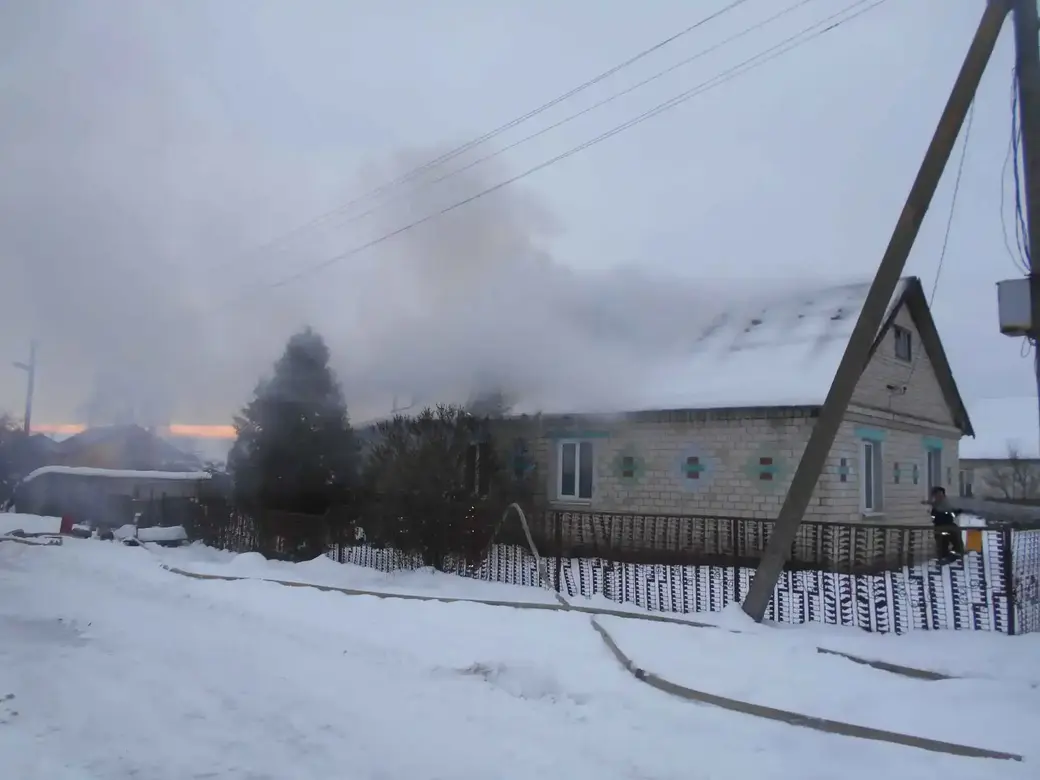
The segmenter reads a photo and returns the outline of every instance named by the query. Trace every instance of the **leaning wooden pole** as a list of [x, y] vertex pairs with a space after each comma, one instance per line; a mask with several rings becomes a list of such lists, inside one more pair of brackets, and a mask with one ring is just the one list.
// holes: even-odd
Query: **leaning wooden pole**
[[882, 259], [790, 486], [743, 606], [744, 611], [757, 622], [762, 620], [791, 550], [796, 535], [870, 352], [915, 240], [955, 144], [1009, 10], [1009, 0], [989, 0], [931, 141]]

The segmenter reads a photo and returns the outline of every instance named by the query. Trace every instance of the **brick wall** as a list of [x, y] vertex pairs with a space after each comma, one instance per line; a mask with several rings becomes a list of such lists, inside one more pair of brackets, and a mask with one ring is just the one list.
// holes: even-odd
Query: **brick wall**
[[[552, 506], [590, 509], [594, 511], [645, 512], [661, 514], [719, 514], [728, 516], [774, 518], [809, 435], [809, 413], [790, 410], [733, 411], [729, 412], [680, 412], [632, 415], [625, 418], [544, 418], [538, 470], [545, 475], [545, 490]], [[572, 440], [591, 441], [594, 458], [593, 494], [590, 501], [561, 500], [557, 491], [559, 443]]]
[[[536, 440], [533, 454], [545, 495], [552, 507], [581, 509], [587, 511], [717, 515], [754, 518], [774, 518], [778, 512], [811, 430], [812, 418], [805, 412], [784, 412], [741, 417], [707, 413], [670, 413], [636, 416], [626, 419], [581, 418], [541, 420], [542, 436]], [[867, 518], [872, 522], [909, 524], [929, 522], [926, 510], [928, 449], [941, 447], [942, 482], [955, 495], [958, 471], [956, 435], [940, 436], [926, 428], [854, 413], [842, 424], [807, 513], [807, 519], [854, 522]], [[593, 497], [588, 501], [563, 500], [558, 495], [559, 443], [573, 440], [588, 441], [593, 445]], [[865, 513], [862, 501], [862, 441], [874, 441], [881, 451], [881, 506], [878, 512]]]

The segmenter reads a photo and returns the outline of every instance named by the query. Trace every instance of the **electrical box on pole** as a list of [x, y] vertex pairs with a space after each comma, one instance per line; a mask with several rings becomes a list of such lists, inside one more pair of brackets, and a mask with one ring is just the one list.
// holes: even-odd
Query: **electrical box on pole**
[[1034, 297], [1030, 276], [997, 282], [998, 311], [1000, 332], [1005, 336], [1037, 338], [1037, 324], [1033, 317], [1033, 305]]

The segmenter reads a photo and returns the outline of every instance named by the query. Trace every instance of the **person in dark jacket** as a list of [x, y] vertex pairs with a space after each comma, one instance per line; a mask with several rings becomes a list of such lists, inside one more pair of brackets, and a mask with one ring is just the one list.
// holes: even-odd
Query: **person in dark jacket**
[[960, 514], [960, 510], [953, 509], [950, 505], [944, 488], [936, 485], [931, 492], [930, 505], [938, 556], [941, 562], [949, 562], [965, 554], [964, 546], [960, 529], [956, 521], [956, 516]]

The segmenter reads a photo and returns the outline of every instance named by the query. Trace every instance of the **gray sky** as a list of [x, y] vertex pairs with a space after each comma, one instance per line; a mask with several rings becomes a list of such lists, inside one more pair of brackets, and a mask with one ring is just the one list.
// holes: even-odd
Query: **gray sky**
[[[265, 252], [248, 251], [545, 102], [724, 5], [724, 0], [571, 0], [441, 0], [177, 0], [0, 0], [0, 260], [3, 270], [0, 358], [21, 359], [33, 334], [41, 341], [36, 421], [77, 422], [90, 395], [120, 386], [177, 423], [227, 423], [298, 326], [310, 323], [327, 337], [355, 419], [384, 411], [394, 390], [437, 398], [480, 376], [507, 376], [510, 382], [596, 384], [690, 320], [690, 310], [717, 306], [720, 285], [739, 291], [826, 277], [865, 277], [875, 268], [980, 15], [983, 0], [894, 0], [778, 60], [435, 222], [277, 289], [267, 285], [527, 169], [605, 131], [848, 5], [849, 0], [820, 0], [651, 84], [444, 183], [405, 194], [365, 219], [329, 221]], [[1005, 30], [980, 92], [952, 235], [934, 309], [962, 391], [970, 397], [1033, 393], [1030, 363], [997, 329], [994, 282], [1019, 274], [1004, 248], [1000, 215], [1001, 173], [1010, 133], [1011, 27]], [[750, 0], [745, 5], [478, 150], [476, 157], [503, 146], [697, 52], [788, 5], [788, 0]], [[907, 269], [932, 286], [951, 195], [950, 169]], [[24, 374], [0, 367], [0, 409], [22, 410]], [[600, 320], [624, 331], [620, 348], [592, 337]]]

